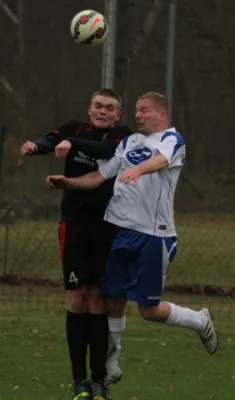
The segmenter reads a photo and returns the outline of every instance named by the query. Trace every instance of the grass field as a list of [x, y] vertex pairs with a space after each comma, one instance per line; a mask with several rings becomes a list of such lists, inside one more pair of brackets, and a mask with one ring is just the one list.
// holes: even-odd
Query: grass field
[[[168, 400], [197, 399], [229, 400], [233, 397], [235, 381], [234, 354], [235, 339], [234, 304], [233, 298], [219, 298], [202, 296], [166, 294], [167, 299], [181, 304], [199, 307], [209, 304], [216, 313], [218, 326], [221, 336], [221, 344], [219, 352], [213, 357], [209, 356], [201, 346], [198, 337], [194, 332], [147, 323], [136, 317], [135, 307], [129, 306], [128, 328], [124, 336], [121, 363], [124, 374], [124, 380], [113, 389], [114, 400]], [[15, 286], [0, 284], [0, 400], [62, 400], [70, 399], [71, 381], [64, 326], [64, 296], [61, 287], [29, 285]], [[224, 218], [186, 215], [182, 216], [176, 215], [179, 237], [179, 252], [170, 270], [168, 282], [206, 285], [235, 286], [234, 256], [235, 244], [235, 222], [233, 217]], [[48, 222], [19, 221], [9, 226], [0, 225], [0, 274], [9, 273], [16, 273], [20, 276], [57, 280], [62, 276], [58, 253], [57, 232], [57, 225], [54, 221]]]
[[[177, 229], [179, 236], [179, 248], [177, 256], [170, 271], [168, 281], [170, 283], [204, 284], [226, 286], [235, 286], [235, 271], [234, 266], [235, 240], [235, 222], [234, 215], [224, 218], [216, 216], [183, 215], [177, 214], [176, 219]], [[58, 238], [57, 223], [53, 221], [19, 221], [9, 226], [0, 225], [0, 274], [7, 273], [16, 273], [20, 276], [35, 277], [49, 279], [57, 279], [61, 277], [61, 272], [58, 248]]]
[[[190, 331], [144, 322], [134, 315], [127, 317], [127, 330], [123, 339], [123, 347], [121, 357], [121, 364], [124, 374], [124, 378], [113, 390], [114, 400], [181, 400], [185, 399], [196, 400], [200, 399], [231, 400], [234, 396], [235, 374], [234, 360], [235, 342], [235, 326], [234, 319], [226, 313], [217, 316], [217, 325], [221, 334], [221, 344], [219, 350], [215, 356], [209, 356], [202, 347], [196, 334]], [[30, 310], [20, 311], [1, 309], [0, 328], [0, 400], [63, 400], [70, 399], [71, 382], [70, 371], [70, 365], [68, 357], [64, 331], [64, 313], [55, 313]]]

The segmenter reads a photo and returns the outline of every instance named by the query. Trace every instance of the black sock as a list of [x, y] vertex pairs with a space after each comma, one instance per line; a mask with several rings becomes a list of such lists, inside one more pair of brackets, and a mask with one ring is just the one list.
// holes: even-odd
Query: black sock
[[88, 314], [78, 314], [72, 313], [68, 311], [67, 314], [66, 328], [67, 334], [67, 338], [69, 350], [70, 357], [72, 365], [72, 372], [74, 380], [80, 380], [86, 379], [87, 375], [86, 366], [87, 344], [87, 318]]
[[109, 332], [107, 314], [88, 314], [88, 333], [87, 331], [90, 354], [90, 363], [91, 375], [92, 381], [96, 383], [105, 379], [106, 374], [106, 370], [105, 366], [107, 357], [108, 349], [108, 344]]

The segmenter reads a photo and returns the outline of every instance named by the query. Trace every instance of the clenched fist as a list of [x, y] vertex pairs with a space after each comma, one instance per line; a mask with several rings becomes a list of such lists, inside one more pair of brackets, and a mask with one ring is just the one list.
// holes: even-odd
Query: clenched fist
[[49, 175], [51, 176], [47, 176], [46, 181], [47, 185], [52, 189], [64, 189], [67, 187], [69, 180], [69, 179], [62, 175]]
[[20, 150], [21, 155], [22, 155], [26, 156], [31, 155], [37, 151], [38, 149], [37, 145], [34, 143], [30, 141], [26, 141], [22, 146]]
[[70, 149], [71, 149], [72, 145], [68, 140], [63, 140], [62, 142], [55, 147], [55, 157], [61, 160], [67, 159], [66, 158], [68, 154]]

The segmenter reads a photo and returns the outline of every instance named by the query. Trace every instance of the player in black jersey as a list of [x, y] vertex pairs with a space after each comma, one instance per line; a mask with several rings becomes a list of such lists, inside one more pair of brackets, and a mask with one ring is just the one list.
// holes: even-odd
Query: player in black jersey
[[[119, 332], [125, 330], [125, 318], [114, 318], [108, 321], [103, 301], [100, 294], [99, 287], [105, 272], [106, 261], [116, 230], [114, 226], [103, 221], [104, 212], [112, 194], [114, 180], [110, 180], [103, 185], [90, 191], [64, 190], [61, 206], [61, 219], [59, 231], [61, 260], [62, 259], [65, 288], [67, 292], [68, 306], [66, 329], [74, 383], [73, 398], [86, 400], [91, 399], [106, 400], [106, 391], [104, 383], [107, 368], [108, 378], [111, 382], [120, 379], [121, 373], [118, 363], [118, 357], [120, 350], [120, 336]], [[42, 155], [55, 152], [56, 157], [65, 159], [64, 176], [69, 177], [76, 177], [97, 170], [97, 159], [110, 159], [114, 154], [119, 142], [125, 137], [132, 133], [128, 127], [118, 125], [121, 109], [121, 99], [117, 93], [109, 89], [103, 89], [93, 94], [88, 112], [90, 118], [89, 122], [74, 120], [63, 125], [59, 128], [32, 142], [28, 141], [23, 144], [21, 150], [21, 155]], [[91, 388], [90, 394], [87, 378], [86, 359], [88, 345], [90, 350]], [[111, 346], [107, 361], [109, 330]]]

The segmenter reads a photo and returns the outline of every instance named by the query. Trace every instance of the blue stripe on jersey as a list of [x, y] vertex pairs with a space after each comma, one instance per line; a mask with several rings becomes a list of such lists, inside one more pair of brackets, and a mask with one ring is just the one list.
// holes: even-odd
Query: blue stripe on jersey
[[179, 149], [181, 147], [185, 144], [183, 139], [181, 135], [178, 133], [174, 131], [168, 131], [162, 136], [161, 141], [162, 142], [168, 137], [170, 136], [174, 136], [176, 138], [177, 142], [174, 148], [172, 156], [173, 157]]
[[122, 141], [123, 146], [123, 150], [127, 149], [126, 148], [127, 143], [129, 136], [126, 136]]

